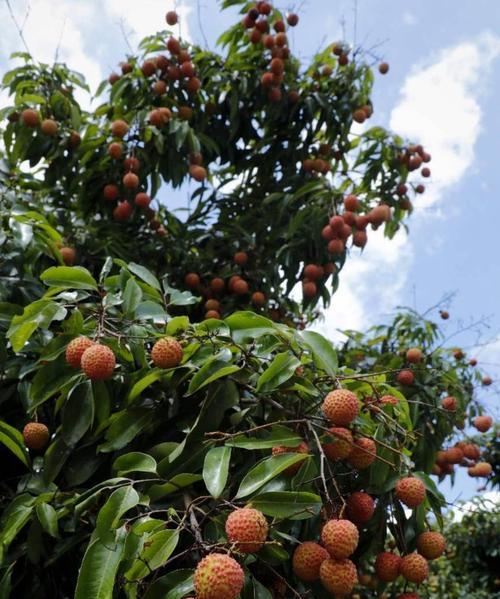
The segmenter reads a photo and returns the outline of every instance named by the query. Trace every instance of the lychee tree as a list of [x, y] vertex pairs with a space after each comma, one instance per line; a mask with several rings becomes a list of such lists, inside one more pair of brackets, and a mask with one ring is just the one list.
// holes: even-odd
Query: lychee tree
[[[455, 464], [470, 466], [472, 476], [489, 476], [478, 447], [458, 431], [471, 420], [482, 433], [492, 426], [473, 393], [482, 376], [459, 350], [442, 348], [437, 325], [412, 312], [401, 312], [390, 325], [364, 333], [347, 332], [348, 341], [339, 348], [303, 325], [316, 317], [320, 296], [327, 304], [347, 257], [346, 243], [364, 247], [368, 226], [393, 236], [411, 207], [408, 193], [423, 188], [406, 178], [431, 156], [378, 127], [355, 131], [352, 124], [371, 117], [372, 71], [361, 51], [336, 42], [305, 67], [290, 54], [286, 30], [299, 22], [296, 14], [285, 17], [267, 3], [223, 2], [223, 5], [242, 5], [243, 21], [221, 37], [222, 56], [194, 47], [163, 32], [143, 41], [139, 56], [130, 56], [99, 90], [109, 97], [91, 113], [75, 102], [74, 87], [87, 88], [82, 78], [63, 65], [44, 66], [21, 54], [24, 63], [3, 77], [15, 103], [3, 111], [4, 160], [0, 172], [2, 210], [0, 311], [2, 416], [0, 438], [4, 468], [0, 538], [0, 590], [3, 596], [160, 598], [319, 597], [347, 594], [376, 571], [378, 590], [403, 579], [411, 592], [427, 578], [428, 563], [444, 551], [439, 529], [444, 499], [429, 474], [450, 475]], [[185, 188], [190, 177], [191, 210], [182, 220], [162, 200], [166, 184]], [[302, 280], [305, 301], [291, 300], [290, 291]]]

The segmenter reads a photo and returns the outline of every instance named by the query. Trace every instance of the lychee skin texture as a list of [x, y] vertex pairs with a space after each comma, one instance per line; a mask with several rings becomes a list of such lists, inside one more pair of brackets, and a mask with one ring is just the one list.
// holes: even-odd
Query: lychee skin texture
[[423, 556], [416, 553], [411, 553], [411, 554], [404, 556], [401, 561], [400, 568], [400, 573], [407, 581], [419, 584], [423, 582], [428, 577], [429, 571], [428, 561]]
[[358, 470], [368, 468], [376, 458], [376, 447], [375, 442], [371, 439], [363, 437], [355, 440], [353, 447], [347, 459], [347, 460], [352, 467]]
[[81, 359], [81, 367], [86, 375], [92, 380], [105, 380], [112, 377], [116, 363], [115, 355], [109, 347], [99, 344], [94, 344], [86, 349], [83, 353]]
[[438, 558], [444, 553], [446, 545], [444, 537], [440, 532], [429, 531], [420, 534], [417, 539], [417, 543], [416, 543], [418, 552], [427, 560], [433, 560]]
[[452, 396], [448, 396], [443, 399], [441, 403], [443, 409], [444, 409], [448, 411], [456, 411], [457, 407], [457, 402], [456, 398]]
[[22, 432], [25, 445], [29, 449], [39, 450], [44, 448], [48, 443], [50, 436], [49, 430], [45, 424], [34, 422], [30, 422], [25, 425]]
[[320, 567], [320, 579], [325, 589], [334, 596], [339, 596], [346, 595], [351, 593], [358, 580], [356, 567], [353, 562], [347, 559], [341, 560], [328, 559], [323, 562]]
[[345, 426], [349, 424], [355, 419], [359, 412], [359, 403], [357, 397], [353, 392], [343, 389], [337, 389], [328, 393], [323, 403], [322, 409], [326, 418], [334, 424], [340, 426]]
[[329, 554], [336, 559], [343, 559], [349, 557], [355, 550], [359, 541], [359, 532], [356, 526], [348, 520], [343, 519], [339, 520], [328, 520], [324, 526], [321, 533], [321, 539]]
[[416, 508], [425, 500], [426, 494], [426, 490], [422, 481], [414, 477], [406, 477], [399, 480], [396, 484], [395, 489], [396, 497], [409, 508]]
[[[309, 448], [308, 444], [303, 440], [297, 447], [276, 446], [272, 448], [272, 456], [277, 455], [285, 453], [296, 453], [309, 454]], [[302, 465], [302, 462], [297, 462], [299, 463], [294, 464], [283, 471], [287, 475], [292, 476], [296, 474]]]
[[341, 460], [347, 458], [352, 449], [353, 441], [352, 433], [348, 429], [340, 427], [333, 427], [328, 429], [331, 434], [332, 441], [328, 443], [323, 444], [322, 448], [326, 456], [333, 461]]
[[486, 416], [482, 415], [484, 416], [480, 416], [476, 417], [473, 421], [473, 424], [476, 429], [481, 432], [486, 432], [491, 428], [493, 421], [491, 416]]
[[154, 345], [151, 352], [151, 356], [154, 366], [166, 369], [173, 368], [179, 365], [183, 356], [182, 348], [179, 342], [173, 337], [166, 337], [157, 341]]
[[378, 579], [382, 582], [392, 582], [396, 580], [400, 573], [401, 557], [389, 552], [383, 552], [379, 554], [378, 553], [375, 564], [375, 571]]
[[409, 386], [413, 385], [414, 381], [414, 375], [412, 371], [408, 370], [403, 370], [398, 373], [397, 378], [397, 382], [403, 386]]
[[317, 543], [308, 541], [298, 546], [294, 553], [292, 563], [293, 571], [296, 576], [303, 581], [310, 582], [319, 579], [320, 573], [320, 567], [323, 562], [331, 557], [326, 549]]
[[268, 535], [268, 523], [263, 513], [258, 510], [251, 508], [242, 508], [234, 511], [230, 514], [226, 522], [225, 529], [229, 541], [236, 544], [239, 551], [243, 553], [253, 553], [259, 551], [262, 547]]
[[76, 368], [81, 368], [81, 360], [82, 356], [86, 349], [87, 349], [95, 344], [95, 342], [88, 338], [83, 336], [80, 336], [70, 341], [66, 349], [65, 357], [67, 362], [71, 367]]
[[366, 493], [362, 492], [353, 492], [348, 498], [346, 503], [347, 505], [347, 517], [357, 525], [367, 523], [373, 516], [375, 509], [375, 503], [372, 497]]
[[240, 565], [231, 556], [220, 554], [210, 554], [199, 562], [195, 571], [194, 578], [194, 587], [197, 599], [236, 599], [244, 585], [244, 572]]

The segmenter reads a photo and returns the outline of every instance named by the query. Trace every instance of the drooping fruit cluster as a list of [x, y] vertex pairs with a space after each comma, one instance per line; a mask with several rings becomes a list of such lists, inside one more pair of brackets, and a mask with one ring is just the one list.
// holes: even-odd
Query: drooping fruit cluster
[[107, 346], [95, 343], [86, 349], [81, 356], [81, 367], [85, 374], [92, 380], [105, 380], [112, 377], [116, 363], [115, 355], [111, 349]]

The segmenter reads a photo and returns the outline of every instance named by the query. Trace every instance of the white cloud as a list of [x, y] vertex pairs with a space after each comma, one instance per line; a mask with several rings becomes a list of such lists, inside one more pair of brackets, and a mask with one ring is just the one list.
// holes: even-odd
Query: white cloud
[[403, 22], [407, 25], [411, 26], [417, 24], [418, 20], [414, 14], [410, 12], [405, 12], [403, 15]]
[[[480, 134], [482, 114], [479, 100], [493, 62], [500, 54], [500, 38], [484, 32], [476, 39], [443, 50], [430, 62], [416, 66], [410, 73], [403, 84], [399, 101], [391, 112], [390, 128], [405, 137], [422, 143], [432, 155], [432, 179], [426, 183], [427, 192], [415, 200], [417, 208], [412, 220], [427, 218], [434, 213], [444, 195], [465, 176], [473, 164], [475, 145]], [[354, 252], [348, 259], [338, 292], [334, 295], [331, 307], [325, 313], [325, 321], [315, 327], [332, 338], [336, 328], [348, 328], [365, 329], [402, 302], [414, 251], [405, 234], [401, 232], [391, 241], [370, 233], [368, 244], [361, 256]], [[433, 206], [433, 211], [422, 209]]]
[[475, 499], [463, 503], [456, 506], [452, 509], [453, 513], [453, 521], [457, 522], [461, 522], [465, 516], [473, 512], [478, 511], [486, 510], [494, 512], [497, 511], [500, 506], [500, 493], [495, 491], [489, 491], [478, 495]]
[[189, 32], [187, 18], [192, 9], [185, 3], [180, 3], [173, 0], [142, 0], [139, 6], [136, 0], [105, 0], [104, 5], [110, 16], [119, 22], [122, 19], [127, 32], [131, 32], [132, 41], [135, 43], [144, 37], [167, 27], [165, 20], [165, 15], [167, 11], [175, 9], [179, 17], [179, 24], [172, 28], [176, 35], [181, 35], [183, 39], [187, 40], [191, 39]]

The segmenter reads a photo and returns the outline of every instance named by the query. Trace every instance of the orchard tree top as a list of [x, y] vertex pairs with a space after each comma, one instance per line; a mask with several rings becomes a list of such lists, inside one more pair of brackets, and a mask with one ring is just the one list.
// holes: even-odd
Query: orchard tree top
[[[451, 476], [456, 465], [467, 466], [471, 476], [488, 477], [492, 471], [477, 445], [460, 431], [471, 421], [482, 434], [493, 427], [474, 394], [476, 385], [489, 383], [461, 350], [444, 347], [437, 325], [410, 311], [401, 312], [390, 325], [362, 333], [348, 332], [348, 341], [338, 349], [320, 335], [304, 329], [305, 318], [314, 319], [317, 300], [335, 290], [349, 245], [364, 247], [370, 226], [392, 236], [411, 207], [408, 194], [423, 189], [406, 178], [431, 157], [420, 146], [410, 146], [378, 127], [355, 131], [352, 124], [371, 117], [372, 72], [361, 51], [336, 42], [305, 66], [292, 57], [286, 30], [298, 24], [297, 15], [283, 15], [266, 2], [230, 2], [243, 5], [243, 21], [222, 36], [223, 57], [191, 46], [163, 31], [147, 40], [99, 90], [110, 97], [91, 113], [80, 109], [72, 92], [86, 83], [63, 65], [39, 65], [23, 54], [24, 64], [4, 76], [15, 105], [4, 110], [4, 160], [1, 172], [0, 351], [0, 444], [3, 466], [0, 525], [0, 596], [93, 599], [273, 599], [337, 596], [407, 587], [413, 599], [429, 572], [428, 562], [444, 554], [445, 541], [439, 532], [445, 500], [430, 475]], [[164, 183], [181, 186], [189, 176], [195, 183], [189, 216], [183, 220], [155, 199]], [[290, 290], [302, 279], [304, 295], [301, 306], [290, 299]], [[167, 13], [167, 24], [176, 23], [176, 13]]]

